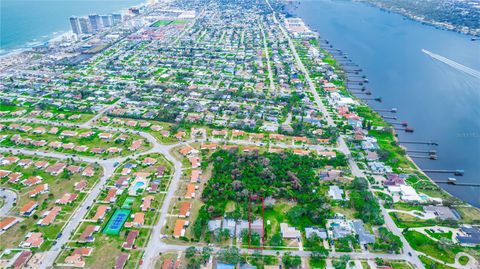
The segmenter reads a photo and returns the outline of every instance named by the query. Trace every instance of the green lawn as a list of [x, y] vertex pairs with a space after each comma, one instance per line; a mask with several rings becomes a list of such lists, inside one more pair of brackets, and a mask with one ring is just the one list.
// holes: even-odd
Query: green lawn
[[445, 238], [450, 239], [451, 241], [452, 237], [452, 233], [451, 231], [444, 233], [430, 232], [432, 231], [426, 230], [426, 233], [430, 235], [432, 237], [436, 239]]
[[444, 269], [455, 269], [452, 267], [448, 266], [441, 263], [439, 263], [428, 258], [426, 256], [420, 255], [419, 257], [422, 262], [425, 266], [427, 268]]
[[189, 22], [186, 20], [158, 20], [149, 27], [157, 27], [169, 25], [174, 25], [185, 24]]
[[425, 235], [421, 233], [414, 231], [408, 231], [404, 233], [405, 237], [412, 247], [416, 250], [424, 253], [429, 256], [433, 257], [448, 263], [453, 263], [456, 254], [462, 251], [460, 247], [456, 246], [441, 247], [438, 243], [429, 238]]
[[459, 263], [463, 265], [466, 265], [469, 261], [469, 257], [465, 256], [461, 256], [459, 259]]
[[326, 267], [326, 261], [327, 260], [323, 259], [314, 260], [310, 258], [309, 261], [310, 268], [314, 269], [321, 268], [322, 268], [322, 269]]
[[[293, 204], [285, 202], [279, 201], [277, 201], [273, 208], [269, 209], [265, 209], [264, 216], [265, 214], [265, 235], [267, 240], [271, 238], [271, 236], [275, 234], [276, 232], [280, 231], [280, 223], [284, 222], [288, 222], [287, 220], [286, 213], [287, 213], [289, 209], [293, 207]], [[267, 225], [268, 221], [270, 221], [270, 225]]]

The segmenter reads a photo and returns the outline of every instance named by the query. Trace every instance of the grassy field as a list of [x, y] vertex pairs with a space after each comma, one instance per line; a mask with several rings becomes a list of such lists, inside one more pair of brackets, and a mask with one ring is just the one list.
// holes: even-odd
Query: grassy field
[[185, 20], [184, 20], [158, 20], [149, 27], [157, 27], [170, 25], [174, 25], [185, 24], [189, 22]]
[[286, 216], [287, 211], [295, 205], [289, 202], [283, 201], [277, 201], [273, 208], [269, 209], [265, 209], [265, 224], [270, 220], [270, 225], [265, 226], [265, 237], [267, 241], [276, 233], [280, 231], [280, 223], [284, 222], [288, 222]]
[[406, 239], [414, 249], [423, 253], [427, 255], [438, 259], [448, 263], [454, 263], [454, 259], [456, 254], [462, 251], [460, 247], [454, 246], [442, 247], [436, 242], [429, 238], [425, 235], [421, 233], [414, 231], [408, 231], [404, 233]]
[[399, 210], [410, 211], [415, 210], [423, 212], [423, 206], [419, 205], [414, 205], [406, 203], [402, 203], [398, 202], [400, 203], [395, 203], [393, 204], [393, 208]]
[[427, 268], [444, 269], [455, 269], [455, 268], [442, 264], [428, 258], [428, 257], [421, 255], [419, 257], [422, 262], [425, 266]]
[[430, 235], [432, 237], [436, 239], [446, 238], [452, 240], [452, 235], [453, 235], [452, 231], [448, 231], [447, 233], [442, 233], [432, 232], [428, 230], [426, 230], [426, 233]]
[[399, 228], [408, 228], [435, 226], [437, 223], [434, 219], [427, 220], [423, 220], [417, 217], [415, 217], [411, 215], [397, 212], [391, 212], [389, 213], [392, 217], [392, 218], [396, 224]]
[[473, 207], [455, 207], [456, 210], [460, 213], [461, 217], [462, 217], [461, 222], [466, 223], [476, 224], [480, 224], [480, 209]]
[[469, 261], [470, 260], [469, 257], [465, 256], [461, 256], [460, 258], [459, 256], [459, 263], [463, 265], [466, 265]]
[[389, 263], [392, 268], [395, 269], [412, 269], [412, 266], [405, 262], [401, 262], [399, 261], [397, 262], [391, 262]]

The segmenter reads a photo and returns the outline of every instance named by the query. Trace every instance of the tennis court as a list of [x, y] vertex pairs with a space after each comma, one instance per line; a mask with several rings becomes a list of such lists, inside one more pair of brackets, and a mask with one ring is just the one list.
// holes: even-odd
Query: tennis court
[[127, 219], [130, 214], [130, 210], [124, 209], [116, 209], [112, 216], [109, 220], [103, 231], [104, 234], [117, 235], [120, 231], [123, 226], [124, 223]]

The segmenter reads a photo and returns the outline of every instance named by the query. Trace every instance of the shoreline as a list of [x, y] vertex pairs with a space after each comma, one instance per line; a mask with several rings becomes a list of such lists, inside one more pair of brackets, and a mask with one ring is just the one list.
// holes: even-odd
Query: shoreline
[[6, 58], [12, 56], [28, 51], [39, 45], [43, 44], [44, 43], [56, 42], [61, 41], [61, 39], [68, 37], [68, 36], [73, 34], [73, 33], [70, 29], [69, 31], [65, 31], [57, 32], [52, 33], [49, 38], [43, 41], [30, 41], [21, 46], [13, 48], [4, 49], [0, 50], [0, 59]]
[[426, 25], [433, 27], [440, 30], [444, 30], [453, 32], [473, 38], [478, 39], [480, 38], [480, 34], [474, 34], [470, 32], [475, 30], [468, 28], [468, 32], [463, 32], [458, 29], [460, 26], [449, 23], [453, 28], [449, 28], [438, 21], [434, 20], [429, 20], [417, 18], [419, 16], [415, 16], [412, 14], [404, 13], [399, 10], [396, 10], [393, 8], [390, 9], [373, 3], [368, 2], [364, 0], [353, 0], [353, 1], [362, 3], [378, 9], [382, 11], [397, 14], [409, 20]]
[[[432, 179], [429, 175], [426, 174], [406, 151], [404, 157], [413, 165], [415, 170], [419, 172], [420, 174], [426, 178], [442, 192], [447, 195], [455, 199], [461, 203], [468, 206], [476, 208], [480, 208], [480, 207], [471, 204], [460, 197], [456, 196], [449, 192]], [[391, 127], [394, 138], [394, 140], [397, 144], [397, 146], [403, 149], [404, 147], [398, 143], [399, 139], [398, 139], [396, 131], [390, 123], [386, 121], [382, 118], [382, 122], [387, 126]], [[381, 115], [373, 109], [375, 108], [352, 94], [353, 97], [360, 102], [368, 107], [374, 114]], [[327, 51], [333, 59], [334, 58], [342, 70], [342, 72], [346, 74], [345, 71], [344, 66], [339, 63], [336, 58]], [[319, 31], [310, 27], [309, 27], [311, 31], [315, 33], [320, 36]], [[303, 20], [305, 19], [299, 15], [295, 15]], [[379, 8], [373, 5], [369, 5], [375, 8]], [[347, 90], [350, 94], [352, 93]], [[414, 21], [418, 23], [418, 21]], [[403, 14], [398, 14], [401, 15]]]
[[[41, 44], [46, 43], [57, 42], [64, 38], [74, 34], [71, 29], [68, 30], [60, 30], [53, 32], [49, 34], [38, 37], [19, 45], [8, 48], [0, 48], [0, 60], [10, 57], [15, 56], [24, 52], [26, 52]], [[118, 10], [111, 11], [114, 12], [122, 12], [127, 9], [133, 7], [140, 7], [148, 5], [148, 1], [144, 1], [136, 5], [134, 5]], [[73, 14], [69, 16], [74, 16]]]

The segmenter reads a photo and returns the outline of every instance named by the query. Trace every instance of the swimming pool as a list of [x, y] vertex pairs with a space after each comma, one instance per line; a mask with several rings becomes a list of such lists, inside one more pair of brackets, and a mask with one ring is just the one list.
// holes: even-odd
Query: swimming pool
[[145, 182], [141, 181], [138, 181], [134, 184], [133, 189], [135, 191], [136, 191], [141, 188], [145, 185]]

